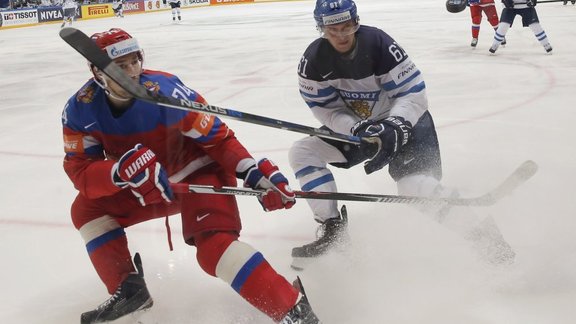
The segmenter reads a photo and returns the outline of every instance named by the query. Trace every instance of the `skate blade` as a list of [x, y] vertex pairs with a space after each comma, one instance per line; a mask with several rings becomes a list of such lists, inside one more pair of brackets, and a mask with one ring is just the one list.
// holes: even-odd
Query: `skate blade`
[[311, 264], [313, 263], [316, 258], [308, 257], [293, 257], [292, 263], [291, 263], [290, 267], [294, 270], [298, 271], [302, 271], [306, 268]]
[[140, 324], [147, 324], [158, 323], [153, 318], [151, 309], [153, 305], [153, 299], [151, 298], [135, 311], [131, 313], [127, 316], [123, 317], [124, 321], [123, 323]]

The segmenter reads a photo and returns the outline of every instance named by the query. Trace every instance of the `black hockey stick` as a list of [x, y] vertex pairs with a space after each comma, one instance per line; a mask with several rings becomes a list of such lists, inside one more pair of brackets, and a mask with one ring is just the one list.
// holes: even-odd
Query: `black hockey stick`
[[[514, 191], [518, 187], [532, 177], [536, 172], [538, 168], [536, 163], [530, 160], [523, 163], [496, 188], [481, 196], [470, 198], [432, 198], [411, 196], [389, 195], [333, 192], [295, 191], [296, 198], [309, 199], [354, 201], [371, 202], [438, 205], [447, 204], [454, 206], [491, 206]], [[216, 187], [204, 185], [198, 185], [177, 183], [171, 185], [172, 189], [177, 193], [189, 193], [212, 194], [256, 196], [262, 195], [264, 191], [247, 188], [233, 187]]]
[[335, 133], [329, 130], [320, 129], [266, 117], [201, 103], [190, 101], [186, 99], [178, 99], [164, 96], [150, 91], [143, 86], [135, 82], [125, 74], [123, 70], [119, 67], [85, 34], [81, 31], [71, 27], [61, 29], [59, 34], [62, 39], [108, 76], [136, 98], [155, 104], [166, 107], [190, 111], [197, 111], [209, 114], [221, 116], [240, 121], [255, 124], [301, 133], [354, 144], [359, 144], [361, 141], [359, 137]]
[[[562, 2], [565, 0], [545, 0], [543, 1], [537, 1], [537, 4], [544, 3], [560, 2]], [[573, 4], [575, 3], [571, 1], [573, 0], [569, 0], [569, 1], [566, 2], [571, 2]]]

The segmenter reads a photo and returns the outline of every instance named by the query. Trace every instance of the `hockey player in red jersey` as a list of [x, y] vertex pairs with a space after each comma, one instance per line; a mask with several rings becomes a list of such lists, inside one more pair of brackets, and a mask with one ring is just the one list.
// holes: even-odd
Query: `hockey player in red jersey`
[[[136, 99], [92, 65], [93, 77], [68, 100], [62, 115], [65, 154], [64, 169], [79, 193], [71, 207], [72, 220], [85, 242], [90, 259], [96, 271], [112, 296], [97, 308], [81, 314], [81, 323], [107, 322], [139, 310], [151, 307], [153, 302], [144, 280], [140, 255], [136, 253], [132, 263], [124, 228], [152, 219], [181, 213], [184, 241], [196, 247], [196, 258], [203, 271], [227, 282], [239, 295], [275, 321], [283, 323], [319, 323], [306, 297], [275, 271], [260, 252], [240, 240], [241, 222], [235, 196], [190, 194], [178, 194], [171, 191], [170, 183], [182, 182], [215, 186], [235, 186], [237, 178], [243, 179], [246, 187], [268, 190], [259, 200], [265, 210], [289, 209], [296, 201], [286, 179], [274, 164], [266, 159], [257, 162], [235, 136], [234, 132], [216, 117], [202, 113], [165, 108]], [[127, 75], [152, 91], [184, 100], [206, 103], [202, 96], [182, 83], [179, 78], [168, 73], [142, 69], [143, 52], [135, 39], [120, 28], [92, 35], [92, 39]]]
[[[470, 46], [475, 47], [477, 46], [479, 34], [482, 18], [483, 11], [488, 21], [495, 31], [498, 27], [499, 20], [495, 5], [494, 0], [467, 0], [470, 7], [470, 11], [472, 23], [471, 31], [472, 33], [472, 40]], [[503, 40], [502, 45], [505, 45], [505, 40]]]

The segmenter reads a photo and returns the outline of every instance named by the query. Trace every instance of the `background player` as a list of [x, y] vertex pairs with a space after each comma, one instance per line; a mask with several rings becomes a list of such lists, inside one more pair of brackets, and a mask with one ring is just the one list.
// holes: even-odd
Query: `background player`
[[181, 20], [181, 4], [180, 0], [164, 0], [165, 5], [167, 1], [171, 8], [171, 10], [173, 21], [176, 21], [176, 15], [179, 21]]
[[521, 16], [523, 27], [529, 27], [545, 50], [548, 53], [552, 51], [552, 47], [550, 44], [546, 33], [540, 25], [538, 16], [535, 8], [537, 1], [535, 0], [501, 0], [505, 7], [503, 9], [501, 15], [501, 20], [495, 34], [493, 43], [489, 51], [491, 53], [495, 53], [498, 48], [505, 40], [505, 36], [517, 15]]
[[68, 23], [69, 26], [72, 25], [73, 21], [75, 21], [76, 15], [77, 15], [78, 5], [74, 0], [65, 0], [63, 4], [62, 3], [63, 15], [63, 21], [61, 25], [61, 29], [62, 28]]
[[[482, 19], [482, 14], [483, 12], [492, 27], [496, 30], [498, 26], [499, 21], [497, 12], [495, 6], [494, 0], [467, 0], [470, 7], [470, 11], [472, 23], [471, 31], [472, 35], [471, 47], [477, 47], [479, 33]], [[505, 46], [505, 40], [504, 38], [501, 44]]]
[[114, 0], [112, 3], [112, 7], [116, 17], [124, 18], [123, 17], [123, 8], [124, 0]]
[[[198, 263], [205, 272], [226, 282], [247, 301], [274, 320], [289, 323], [319, 323], [305, 296], [274, 270], [259, 251], [239, 240], [241, 225], [237, 203], [234, 196], [189, 194], [173, 194], [170, 182], [182, 182], [218, 186], [236, 186], [236, 178], [244, 179], [244, 186], [268, 190], [259, 200], [266, 211], [292, 207], [295, 201], [287, 180], [271, 162], [265, 159], [257, 163], [235, 136], [234, 132], [218, 118], [195, 112], [165, 108], [135, 99], [95, 67], [91, 66], [93, 77], [70, 98], [65, 107], [62, 118], [65, 147], [64, 169], [79, 193], [71, 206], [72, 222], [83, 238], [94, 268], [112, 296], [94, 310], [82, 314], [81, 323], [94, 323], [114, 320], [129, 313], [152, 306], [152, 300], [145, 283], [139, 253], [132, 261], [124, 228], [151, 219], [181, 213], [184, 240], [187, 244], [196, 246]], [[143, 52], [135, 39], [120, 28], [94, 34], [92, 38], [128, 76], [153, 91], [180, 99], [206, 103], [203, 97], [183, 84], [178, 77], [165, 72], [142, 70]]]
[[[432, 117], [428, 109], [426, 87], [421, 73], [404, 50], [395, 40], [382, 30], [360, 24], [355, 3], [350, 0], [318, 0], [313, 14], [322, 37], [312, 42], [305, 51], [298, 67], [300, 93], [313, 115], [327, 128], [338, 133], [360, 136], [365, 140], [358, 146], [317, 137], [306, 137], [294, 143], [289, 152], [289, 160], [303, 191], [337, 191], [335, 179], [327, 165], [342, 168], [348, 168], [368, 160], [363, 166], [367, 174], [374, 173], [389, 164], [389, 174], [396, 181], [399, 195], [443, 197], [456, 194], [440, 184], [442, 173], [439, 145]], [[468, 208], [460, 208], [449, 213], [447, 208], [425, 207], [425, 211], [439, 222], [459, 233], [470, 242], [483, 259], [496, 264], [513, 262], [514, 252], [504, 240], [492, 217], [481, 218]], [[320, 235], [316, 241], [293, 249], [294, 267], [301, 268], [313, 258], [323, 254], [347, 239], [347, 218], [345, 206], [339, 213], [337, 201], [308, 200], [316, 221], [320, 223]]]

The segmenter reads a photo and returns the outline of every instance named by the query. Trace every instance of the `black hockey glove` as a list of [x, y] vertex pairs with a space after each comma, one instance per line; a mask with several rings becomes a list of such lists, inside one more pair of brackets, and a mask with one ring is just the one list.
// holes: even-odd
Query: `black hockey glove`
[[360, 149], [366, 158], [371, 159], [364, 164], [366, 174], [372, 173], [384, 167], [394, 159], [400, 150], [400, 148], [408, 142], [411, 134], [412, 126], [410, 122], [406, 121], [401, 117], [390, 116], [383, 120], [378, 121], [366, 120], [362, 120], [355, 124], [351, 130], [352, 134], [362, 138]]
[[514, 0], [502, 0], [502, 2], [506, 8], [514, 8]]

